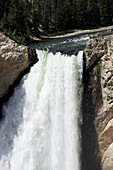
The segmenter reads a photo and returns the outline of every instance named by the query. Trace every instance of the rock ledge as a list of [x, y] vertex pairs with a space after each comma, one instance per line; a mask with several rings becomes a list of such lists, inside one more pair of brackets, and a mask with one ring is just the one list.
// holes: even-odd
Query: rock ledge
[[16, 45], [18, 44], [16, 43], [7, 37], [2, 33], [0, 33], [0, 101], [2, 104], [3, 99], [9, 92], [9, 87], [13, 86], [14, 82], [23, 74], [26, 69], [27, 69], [33, 64], [37, 61], [37, 57], [36, 53], [34, 49], [30, 49], [27, 47], [22, 45], [20, 46]]

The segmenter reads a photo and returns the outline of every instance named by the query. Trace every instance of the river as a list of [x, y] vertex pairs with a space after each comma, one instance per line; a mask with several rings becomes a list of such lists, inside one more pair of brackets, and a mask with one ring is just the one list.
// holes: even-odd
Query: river
[[81, 105], [83, 88], [82, 87], [83, 59], [83, 50], [89, 38], [87, 35], [74, 38], [69, 38], [46, 42], [33, 45], [37, 50], [37, 56], [39, 60], [31, 69], [29, 73], [23, 77], [18, 87], [15, 88], [13, 96], [11, 96], [8, 102], [4, 104], [3, 111], [4, 118], [2, 120], [0, 124], [0, 170], [81, 170], [81, 162], [80, 158], [81, 152], [81, 137], [80, 126], [82, 122]]

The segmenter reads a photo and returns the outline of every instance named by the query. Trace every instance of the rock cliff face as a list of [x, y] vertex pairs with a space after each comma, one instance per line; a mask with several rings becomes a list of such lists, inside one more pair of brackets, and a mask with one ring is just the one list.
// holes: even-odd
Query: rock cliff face
[[107, 36], [104, 38], [90, 39], [84, 51], [84, 85], [85, 83], [84, 90], [84, 96], [83, 111], [84, 123], [82, 128], [83, 140], [83, 157], [82, 161], [84, 170], [101, 170], [99, 169], [106, 170], [112, 170], [113, 168], [113, 36]]
[[1, 33], [0, 34], [0, 108], [1, 108], [3, 100], [7, 97], [6, 96], [9, 92], [10, 87], [12, 87], [17, 80], [30, 66], [31, 65], [37, 61], [37, 58], [36, 53], [34, 49], [29, 49], [28, 47], [24, 46], [18, 46], [15, 42], [11, 40], [7, 37]]

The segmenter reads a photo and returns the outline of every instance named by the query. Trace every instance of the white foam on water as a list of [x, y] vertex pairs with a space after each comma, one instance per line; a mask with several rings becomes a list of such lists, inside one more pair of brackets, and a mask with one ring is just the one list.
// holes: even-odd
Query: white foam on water
[[82, 71], [83, 60], [82, 58], [84, 52], [80, 51], [77, 56], [72, 55], [71, 57], [65, 56], [60, 53], [55, 54], [37, 50], [39, 62], [34, 65], [31, 69], [30, 73], [22, 80], [20, 85], [16, 88], [14, 94], [4, 106], [3, 110], [4, 118], [1, 122], [0, 127], [0, 170], [80, 170], [80, 134], [79, 123], [81, 119], [80, 106], [81, 108], [82, 81]]

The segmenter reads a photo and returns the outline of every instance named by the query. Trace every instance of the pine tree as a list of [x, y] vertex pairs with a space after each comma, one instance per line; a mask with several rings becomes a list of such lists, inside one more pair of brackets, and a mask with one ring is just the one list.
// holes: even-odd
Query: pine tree
[[76, 19], [77, 27], [80, 28], [86, 28], [87, 26], [87, 22], [86, 13], [87, 15], [86, 10], [87, 4], [85, 0], [76, 0]]
[[51, 26], [53, 30], [56, 30], [56, 12], [57, 4], [57, 0], [52, 0], [51, 3]]
[[42, 22], [44, 29], [48, 31], [50, 27], [51, 19], [51, 0], [44, 0], [43, 7], [43, 13]]
[[72, 22], [73, 28], [76, 28], [77, 23], [76, 22], [76, 0], [73, 0], [72, 3]]
[[65, 1], [64, 6], [64, 30], [72, 29], [73, 28], [72, 17], [73, 13], [72, 8], [73, 4], [71, 0], [69, 1]]
[[33, 31], [36, 35], [38, 33], [38, 29], [40, 28], [38, 28], [41, 21], [41, 0], [32, 0], [32, 7], [31, 11], [32, 25]]
[[100, 15], [101, 19], [101, 25], [104, 26], [112, 24], [112, 15], [113, 17], [111, 9], [113, 4], [111, 0], [99, 0]]
[[58, 0], [57, 2], [56, 15], [56, 26], [58, 31], [64, 30], [64, 0]]
[[102, 25], [103, 26], [109, 25], [113, 23], [113, 1], [111, 0], [58, 0], [0, 0], [0, 30], [11, 34], [14, 36], [29, 36], [30, 33], [36, 35], [36, 37], [39, 33], [39, 28], [41, 27], [47, 31], [48, 32], [64, 31], [70, 29], [81, 28], [79, 29], [86, 28], [92, 28], [97, 27]]
[[26, 34], [28, 32], [29, 28], [28, 26], [29, 22], [30, 13], [29, 12], [28, 6], [27, 6], [25, 1], [23, 0], [11, 0], [10, 13], [9, 11], [8, 20], [10, 21], [9, 26], [10, 30], [12, 30], [16, 29], [18, 33], [21, 33]]
[[8, 22], [7, 17], [9, 13], [10, 7], [10, 0], [4, 1], [6, 0], [0, 0], [0, 30], [1, 30], [5, 32], [8, 27]]
[[87, 9], [87, 22], [86, 20], [87, 24], [87, 27], [91, 28], [98, 27], [100, 23], [100, 15], [99, 11], [98, 2], [97, 0], [88, 0]]

